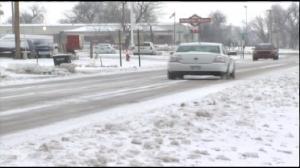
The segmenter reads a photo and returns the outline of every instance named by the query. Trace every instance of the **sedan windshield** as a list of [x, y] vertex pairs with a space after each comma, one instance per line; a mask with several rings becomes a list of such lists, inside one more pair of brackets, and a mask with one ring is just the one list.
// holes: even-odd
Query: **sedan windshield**
[[265, 43], [267, 44], [259, 44], [255, 46], [255, 49], [261, 50], [268, 49], [272, 49], [275, 47], [271, 44]]
[[177, 52], [203, 52], [218, 53], [219, 55], [220, 51], [220, 50], [219, 46], [203, 45], [199, 46], [182, 46], [178, 47]]

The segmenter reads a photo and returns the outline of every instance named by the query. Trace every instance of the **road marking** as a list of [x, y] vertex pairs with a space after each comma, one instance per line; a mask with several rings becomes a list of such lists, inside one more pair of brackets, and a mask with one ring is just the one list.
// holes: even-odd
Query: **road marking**
[[59, 105], [62, 105], [70, 103], [82, 103], [92, 101], [100, 100], [114, 97], [119, 96], [146, 91], [152, 90], [169, 86], [175, 84], [183, 82], [187, 82], [184, 80], [180, 81], [170, 81], [154, 84], [143, 86], [136, 88], [130, 88], [113, 91], [106, 92], [94, 94], [93, 95], [81, 96], [63, 99], [61, 100], [47, 101], [42, 104], [37, 105], [35, 106], [25, 107], [4, 111], [0, 112], [1, 117], [19, 113], [27, 112], [31, 112], [32, 110], [43, 109], [41, 108], [51, 107]]
[[281, 64], [271, 65], [261, 66], [261, 67], [247, 68], [241, 70], [237, 70], [237, 72], [244, 72], [260, 69], [265, 69], [269, 68], [278, 67], [283, 65], [287, 65], [283, 63]]
[[[44, 91], [40, 90], [36, 90], [32, 87], [18, 88], [10, 88], [4, 91], [1, 90], [1, 94], [3, 95], [5, 93], [10, 92], [12, 91], [17, 93], [15, 94], [18, 94], [17, 91], [27, 90], [28, 89], [33, 89], [33, 90], [30, 91], [38, 91], [40, 93], [38, 94], [56, 93], [60, 93], [63, 91], [72, 91], [75, 89], [73, 88], [67, 88], [61, 87], [60, 86], [65, 84], [61, 83], [63, 84], [54, 84], [39, 86], [35, 88], [38, 89], [47, 89], [49, 90]], [[76, 89], [80, 89], [91, 88], [99, 86], [105, 84], [104, 82], [109, 81], [110, 80], [105, 80], [101, 81], [94, 81], [100, 83], [90, 84], [85, 84], [89, 82], [86, 82], [82, 83], [82, 86], [77, 86]], [[18, 95], [13, 95], [15, 96], [0, 96], [0, 100], [9, 99], [9, 98], [18, 97]], [[167, 75], [160, 75], [158, 76], [146, 78], [149, 80], [149, 79], [153, 79], [160, 78], [165, 76]], [[124, 82], [136, 81], [136, 78], [132, 78], [134, 79], [128, 79]], [[53, 89], [50, 90], [47, 88], [53, 88], [51, 87], [55, 88], [53, 91]], [[22, 96], [26, 94], [19, 94], [21, 96]], [[60, 87], [59, 89], [54, 87]], [[16, 89], [17, 89], [19, 90], [16, 91]], [[35, 94], [37, 94], [36, 92]]]

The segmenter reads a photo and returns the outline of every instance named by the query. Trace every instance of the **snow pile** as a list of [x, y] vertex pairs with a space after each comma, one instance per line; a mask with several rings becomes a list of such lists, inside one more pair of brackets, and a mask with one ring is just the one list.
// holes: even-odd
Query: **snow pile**
[[3, 79], [7, 79], [10, 75], [10, 73], [6, 71], [3, 67], [0, 66], [0, 81]]
[[279, 49], [279, 54], [299, 54], [299, 50], [291, 49]]
[[141, 67], [139, 67], [139, 62], [137, 57], [131, 57], [130, 61], [126, 61], [124, 56], [122, 59], [122, 68], [120, 64], [119, 56], [115, 54], [111, 54], [103, 55], [101, 60], [99, 56], [97, 59], [90, 59], [86, 53], [84, 55], [80, 55], [80, 59], [76, 60], [72, 60], [72, 64], [62, 64], [58, 67], [54, 67], [54, 63], [52, 58], [44, 58], [39, 59], [37, 64], [37, 60], [33, 59], [19, 60], [8, 58], [0, 58], [0, 75], [1, 85], [7, 85], [12, 83], [14, 84], [18, 83], [31, 82], [34, 80], [45, 78], [58, 78], [62, 77], [65, 78], [66, 76], [71, 77], [77, 77], [82, 76], [88, 74], [94, 74], [103, 75], [128, 72], [145, 71], [161, 69], [165, 69], [167, 64], [167, 56], [160, 56], [159, 58], [146, 56], [142, 56], [141, 61]]
[[12, 64], [8, 65], [7, 71], [13, 72], [19, 74], [31, 74], [50, 75], [59, 75], [61, 76], [68, 75], [75, 72], [73, 67], [75, 66], [73, 65], [63, 65], [59, 67], [47, 66], [43, 66], [36, 64], [22, 64], [18, 63], [20, 64]]
[[0, 165], [23, 165], [36, 166], [40, 165], [57, 166], [221, 166], [299, 166], [299, 69], [292, 68], [292, 71], [271, 75], [265, 77], [249, 79], [244, 84], [232, 87], [220, 92], [211, 94], [201, 99], [177, 104], [166, 105], [165, 107], [143, 112], [128, 116], [119, 116], [112, 120], [102, 122], [55, 136], [28, 142], [11, 147], [0, 146], [4, 150], [0, 150]]

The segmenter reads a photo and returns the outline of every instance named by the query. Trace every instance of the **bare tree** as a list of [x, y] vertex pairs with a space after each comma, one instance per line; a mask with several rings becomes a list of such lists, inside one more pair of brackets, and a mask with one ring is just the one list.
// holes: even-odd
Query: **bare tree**
[[[65, 13], [65, 18], [59, 21], [62, 23], [122, 23], [122, 6], [124, 2], [120, 1], [102, 1], [100, 2], [80, 2], [76, 5], [73, 8], [70, 13]], [[152, 22], [156, 21], [158, 12], [155, 10], [159, 8], [159, 2], [135, 2], [134, 10], [136, 17], [136, 22]], [[124, 15], [125, 23], [129, 21], [130, 15], [128, 5], [124, 5]]]
[[228, 43], [229, 43], [230, 39], [229, 33], [230, 35], [232, 30], [230, 26], [226, 25], [226, 17], [222, 12], [218, 11], [215, 11], [210, 13], [209, 17], [213, 19], [212, 20], [210, 23], [202, 25], [201, 28], [201, 41], [213, 42]]
[[268, 42], [269, 38], [268, 26], [268, 22], [265, 20], [267, 19], [260, 16], [257, 16], [254, 20], [250, 22], [249, 26], [251, 31], [255, 32], [256, 36], [260, 39], [261, 42]]
[[104, 2], [80, 2], [76, 5], [75, 5], [71, 11], [71, 12], [63, 14], [65, 15], [65, 18], [59, 21], [62, 23], [96, 23], [99, 19], [102, 14], [103, 16], [104, 10]]
[[[29, 11], [22, 12], [20, 16], [20, 23], [30, 24], [31, 23], [43, 23], [44, 19], [44, 16], [46, 12], [46, 9], [44, 7], [37, 5], [33, 5], [29, 7]], [[7, 23], [11, 23], [12, 22], [12, 18], [10, 17], [7, 21]]]
[[141, 1], [143, 2], [135, 2], [134, 8], [134, 12], [136, 17], [136, 23], [143, 22], [153, 22], [157, 20], [157, 14], [154, 14], [158, 12], [157, 10], [160, 8], [160, 3], [156, 2], [147, 2]]
[[279, 5], [273, 5], [271, 8], [272, 13], [267, 13], [263, 16], [256, 17], [250, 24], [250, 28], [259, 39], [260, 40], [256, 42], [268, 42], [270, 38], [270, 35], [274, 36], [272, 42], [276, 44], [278, 48], [279, 47], [299, 48], [299, 5], [297, 3], [293, 3], [285, 10]]
[[272, 13], [272, 24], [273, 30], [272, 30], [275, 37], [274, 42], [275, 43], [277, 47], [286, 47], [287, 45], [287, 32], [285, 26], [286, 28], [287, 15], [287, 11], [283, 9], [280, 5], [274, 5], [271, 7]]
[[44, 19], [44, 15], [46, 12], [45, 8], [38, 5], [34, 5], [29, 8], [30, 10], [30, 12], [26, 12], [22, 13], [20, 17], [21, 23], [43, 23]]
[[299, 5], [296, 3], [292, 3], [287, 10], [288, 15], [287, 20], [287, 25], [286, 27], [289, 34], [290, 39], [289, 43], [289, 47], [294, 48], [299, 48]]

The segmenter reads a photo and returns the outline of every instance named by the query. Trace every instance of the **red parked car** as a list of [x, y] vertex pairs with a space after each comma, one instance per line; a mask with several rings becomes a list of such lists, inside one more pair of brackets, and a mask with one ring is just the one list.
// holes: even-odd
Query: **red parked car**
[[279, 58], [278, 50], [273, 44], [269, 43], [261, 43], [257, 45], [256, 45], [253, 52], [253, 61], [255, 61], [261, 58], [271, 58], [275, 60], [278, 60]]

